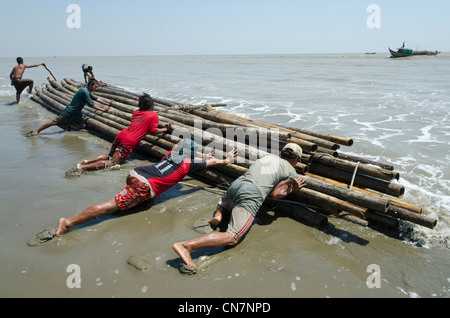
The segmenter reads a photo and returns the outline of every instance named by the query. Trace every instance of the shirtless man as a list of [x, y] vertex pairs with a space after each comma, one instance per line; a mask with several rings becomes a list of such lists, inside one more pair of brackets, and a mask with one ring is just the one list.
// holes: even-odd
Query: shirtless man
[[33, 84], [34, 86], [34, 81], [30, 79], [22, 79], [25, 69], [37, 67], [41, 65], [45, 67], [45, 63], [34, 64], [32, 65], [27, 65], [23, 64], [23, 58], [17, 57], [16, 61], [17, 61], [18, 65], [14, 67], [10, 74], [11, 84], [13, 86], [16, 88], [16, 100], [18, 104], [20, 101], [20, 96], [23, 90], [27, 87], [29, 87], [28, 92], [30, 94], [32, 94]]

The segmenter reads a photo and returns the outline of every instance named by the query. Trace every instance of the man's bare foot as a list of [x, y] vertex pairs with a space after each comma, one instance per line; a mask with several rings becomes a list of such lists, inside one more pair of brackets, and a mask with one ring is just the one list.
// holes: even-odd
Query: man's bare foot
[[209, 219], [208, 223], [215, 227], [217, 227], [221, 221], [221, 216], [219, 217], [220, 216], [215, 216], [210, 220]]
[[26, 133], [25, 136], [28, 137], [36, 136], [39, 134], [35, 131], [30, 131]]
[[217, 209], [212, 219], [207, 222], [216, 228], [222, 220], [222, 208], [219, 204], [217, 207]]
[[197, 269], [197, 267], [193, 261], [190, 255], [190, 251], [186, 249], [183, 245], [183, 242], [178, 242], [180, 243], [174, 243], [173, 246], [172, 245], [174, 251], [180, 256], [187, 266], [192, 268]]
[[84, 163], [78, 163], [77, 165], [76, 163], [76, 168], [79, 170], [84, 170], [82, 168], [82, 164]]
[[58, 229], [57, 227], [56, 235], [61, 235], [65, 233], [69, 230], [69, 220], [64, 218], [60, 218], [58, 224]]

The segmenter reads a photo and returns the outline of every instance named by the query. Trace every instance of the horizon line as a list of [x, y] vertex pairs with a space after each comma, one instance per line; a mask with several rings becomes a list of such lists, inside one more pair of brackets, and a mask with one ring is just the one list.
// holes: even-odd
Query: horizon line
[[[365, 55], [369, 53], [382, 54], [384, 53], [389, 54], [388, 50], [384, 51], [377, 51], [355, 52], [327, 52], [305, 53], [227, 53], [220, 53], [199, 54], [201, 53], [193, 54], [152, 54], [120, 55], [59, 55], [49, 56], [51, 55], [43, 56], [29, 56], [23, 55], [20, 57], [33, 58], [64, 58], [105, 57], [171, 57], [194, 56], [296, 56], [319, 55]], [[9, 58], [16, 59], [18, 56], [0, 56], [0, 58]], [[450, 53], [450, 51], [440, 51], [440, 53]]]

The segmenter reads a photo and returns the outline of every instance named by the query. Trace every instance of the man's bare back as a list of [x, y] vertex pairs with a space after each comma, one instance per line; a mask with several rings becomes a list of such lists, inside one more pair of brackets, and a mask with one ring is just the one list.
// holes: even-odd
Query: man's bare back
[[12, 85], [16, 88], [16, 99], [18, 104], [20, 100], [20, 95], [25, 88], [28, 87], [28, 92], [32, 95], [32, 91], [34, 82], [31, 80], [23, 80], [22, 77], [25, 71], [26, 70], [24, 69], [37, 67], [43, 65], [45, 68], [45, 63], [40, 63], [31, 65], [27, 65], [23, 64], [23, 59], [20, 57], [18, 57], [17, 60], [18, 65], [15, 66], [10, 74], [11, 84]]
[[21, 79], [28, 65], [20, 64], [16, 66], [15, 66], [12, 71], [12, 76], [17, 79]]

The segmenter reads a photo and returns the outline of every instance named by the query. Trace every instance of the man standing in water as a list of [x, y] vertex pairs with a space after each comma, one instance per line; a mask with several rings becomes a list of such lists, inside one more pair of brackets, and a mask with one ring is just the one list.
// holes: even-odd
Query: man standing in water
[[70, 104], [66, 106], [62, 113], [53, 120], [46, 123], [36, 130], [28, 132], [25, 136], [29, 137], [38, 135], [42, 131], [52, 126], [57, 125], [63, 129], [70, 129], [71, 124], [72, 125], [80, 129], [86, 128], [85, 123], [82, 117], [82, 110], [86, 104], [87, 105], [97, 110], [105, 112], [109, 110], [109, 107], [103, 108], [94, 105], [93, 100], [107, 106], [109, 106], [115, 101], [111, 100], [108, 102], [103, 100], [92, 94], [94, 92], [98, 90], [99, 82], [94, 79], [89, 81], [87, 88], [85, 87], [80, 88], [74, 96]]
[[180, 271], [189, 274], [196, 274], [197, 268], [189, 253], [199, 249], [226, 246], [235, 246], [249, 230], [256, 214], [266, 198], [281, 199], [306, 185], [306, 180], [298, 175], [294, 168], [301, 158], [302, 150], [297, 144], [289, 143], [281, 150], [280, 157], [269, 155], [257, 160], [244, 175], [238, 178], [231, 184], [223, 198], [219, 202], [215, 216], [208, 222], [216, 227], [222, 221], [223, 213], [231, 213], [229, 224], [226, 232], [211, 232], [190, 240], [173, 244], [173, 249], [182, 259], [185, 263], [180, 267]]
[[16, 100], [18, 104], [20, 101], [20, 96], [24, 89], [28, 87], [28, 93], [31, 94], [33, 89], [34, 81], [30, 79], [24, 79], [22, 78], [26, 68], [34, 68], [40, 66], [44, 66], [45, 68], [45, 63], [41, 63], [30, 65], [25, 65], [22, 57], [17, 57], [16, 61], [17, 61], [18, 65], [14, 67], [10, 74], [11, 85], [15, 87], [16, 91]]

